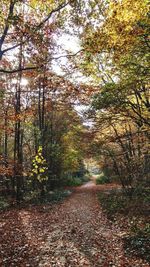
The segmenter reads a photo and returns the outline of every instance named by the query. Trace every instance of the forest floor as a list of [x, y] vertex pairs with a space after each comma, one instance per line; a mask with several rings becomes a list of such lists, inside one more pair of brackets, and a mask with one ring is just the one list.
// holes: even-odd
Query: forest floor
[[108, 219], [99, 202], [97, 196], [97, 191], [108, 191], [116, 187], [116, 185], [95, 185], [94, 181], [91, 181], [79, 187], [67, 198], [61, 203], [50, 205], [33, 206], [26, 208], [14, 208], [0, 214], [0, 267], [30, 267], [57, 267], [61, 266], [72, 267], [77, 266], [82, 267], [86, 266], [93, 267], [128, 267], [146, 267], [150, 266], [145, 260], [135, 256], [126, 254], [123, 239], [125, 231], [119, 224], [119, 222], [114, 222]]

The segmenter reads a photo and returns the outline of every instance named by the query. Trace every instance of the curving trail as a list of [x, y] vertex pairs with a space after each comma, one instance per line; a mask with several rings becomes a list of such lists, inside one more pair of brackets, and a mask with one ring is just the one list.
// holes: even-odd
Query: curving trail
[[100, 186], [96, 186], [93, 180], [87, 183], [87, 184], [80, 187], [69, 197], [62, 203], [53, 206], [33, 207], [29, 209], [13, 210], [1, 214], [0, 221], [0, 267], [6, 266], [23, 267], [27, 266], [36, 267], [64, 267], [82, 267], [86, 266], [91, 267], [126, 267], [130, 266], [139, 267], [146, 267], [150, 266], [140, 259], [128, 258], [125, 255], [121, 234], [121, 230], [117, 224], [114, 224], [108, 220], [101, 208], [96, 195], [97, 190], [107, 190], [112, 189], [116, 185]]

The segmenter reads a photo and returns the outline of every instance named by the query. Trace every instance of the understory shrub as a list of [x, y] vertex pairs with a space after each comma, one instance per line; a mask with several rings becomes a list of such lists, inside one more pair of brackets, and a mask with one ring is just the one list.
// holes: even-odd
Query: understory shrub
[[96, 184], [101, 184], [110, 183], [110, 178], [106, 176], [105, 176], [103, 173], [99, 175], [96, 180]]
[[32, 204], [38, 204], [36, 205], [43, 203], [41, 204], [45, 203], [43, 204], [55, 203], [63, 200], [63, 199], [71, 194], [71, 191], [69, 190], [55, 190], [53, 191], [47, 192], [43, 198], [38, 194], [36, 192], [32, 192], [26, 196], [25, 201]]
[[149, 190], [143, 190], [141, 195], [137, 192], [132, 196], [135, 198], [130, 199], [127, 195], [122, 192], [112, 190], [111, 192], [104, 192], [98, 193], [98, 197], [102, 207], [108, 218], [110, 220], [116, 223], [123, 231], [123, 243], [125, 254], [129, 257], [138, 257], [148, 262], [150, 261], [150, 256], [149, 252], [150, 246], [150, 235], [149, 212], [149, 205], [146, 196], [148, 197]]
[[79, 186], [89, 181], [89, 175], [87, 174], [81, 177], [68, 177], [65, 181], [65, 185], [68, 186]]
[[132, 217], [133, 215], [137, 216], [138, 215], [147, 216], [147, 213], [148, 215], [150, 210], [149, 207], [149, 194], [150, 192], [148, 188], [139, 192], [135, 191], [132, 197], [132, 199], [128, 197], [124, 191], [116, 190], [112, 190], [108, 192], [98, 193], [98, 197], [101, 204], [105, 210], [108, 216], [115, 216], [117, 212], [118, 213], [119, 213], [130, 216]]
[[8, 203], [7, 199], [3, 198], [5, 197], [0, 197], [0, 210], [3, 210], [8, 208], [9, 207], [9, 203]]
[[80, 186], [82, 183], [81, 179], [77, 177], [71, 177], [67, 179], [66, 184], [68, 186]]
[[142, 258], [148, 261], [150, 261], [150, 256], [149, 252], [150, 246], [150, 224], [146, 224], [144, 228], [137, 227], [133, 229], [131, 229], [131, 235], [128, 236], [124, 238], [124, 247], [127, 255], [133, 254], [131, 255]]
[[120, 213], [122, 213], [123, 212], [126, 205], [128, 205], [124, 195], [120, 194], [117, 194], [114, 192], [110, 193], [107, 193], [109, 194], [103, 193], [99, 193], [98, 196], [99, 200], [101, 203], [101, 204], [105, 210], [109, 218], [110, 218], [114, 217], [112, 216], [119, 212]]

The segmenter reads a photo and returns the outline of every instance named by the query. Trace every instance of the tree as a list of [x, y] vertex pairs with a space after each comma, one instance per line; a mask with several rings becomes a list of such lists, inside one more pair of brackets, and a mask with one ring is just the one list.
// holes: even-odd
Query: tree
[[33, 162], [33, 166], [32, 170], [31, 175], [30, 174], [31, 179], [35, 179], [35, 183], [34, 182], [33, 180], [34, 188], [36, 182], [38, 182], [40, 189], [41, 198], [42, 197], [44, 197], [45, 193], [45, 189], [44, 185], [45, 183], [48, 179], [47, 171], [48, 169], [46, 162], [42, 154], [43, 152], [42, 146], [39, 146], [37, 155], [35, 157], [32, 162]]
[[[26, 53], [28, 50], [32, 51], [32, 42], [36, 40], [36, 41], [40, 40], [40, 34], [41, 30], [54, 14], [57, 13], [64, 8], [70, 3], [65, 1], [62, 3], [61, 1], [57, 6], [55, 1], [46, 1], [43, 5], [43, 1], [27, 1], [9, 0], [3, 1], [1, 10], [4, 11], [1, 15], [0, 24], [1, 35], [0, 40], [0, 59], [2, 66], [0, 72], [5, 73], [13, 73], [24, 70], [32, 70], [42, 67], [43, 63], [37, 66], [18, 66], [14, 69], [10, 68], [10, 64], [7, 58], [7, 53], [11, 52], [15, 54], [15, 50], [22, 46], [26, 47]], [[25, 15], [26, 11], [28, 14], [28, 16]]]

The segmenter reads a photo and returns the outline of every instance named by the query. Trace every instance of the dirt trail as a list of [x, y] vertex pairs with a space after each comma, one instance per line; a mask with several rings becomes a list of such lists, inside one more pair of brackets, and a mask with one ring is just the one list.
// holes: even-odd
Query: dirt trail
[[[123, 267], [132, 266], [136, 267], [149, 266], [140, 259], [128, 258], [124, 255], [123, 243], [121, 237], [121, 231], [119, 227], [108, 220], [101, 208], [96, 195], [96, 191], [106, 189], [105, 186], [98, 187], [91, 181], [77, 189], [73, 194], [62, 203], [54, 206], [48, 206], [37, 208], [24, 209], [6, 212], [1, 216], [0, 223], [0, 267], [6, 266], [23, 267], [27, 266], [40, 267], [78, 267], [76, 266], [82, 267], [86, 266], [91, 267]], [[108, 187], [113, 188], [114, 186], [109, 185]]]

